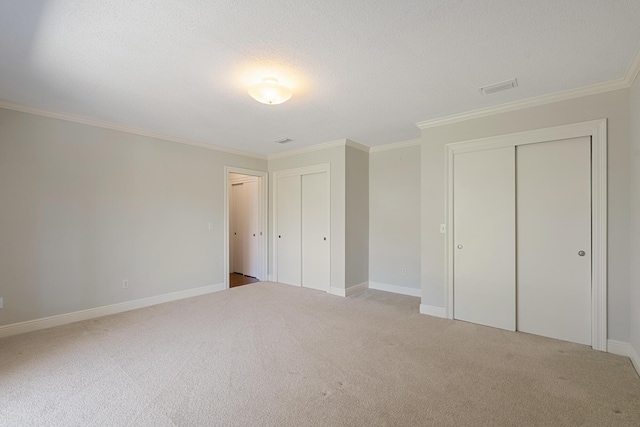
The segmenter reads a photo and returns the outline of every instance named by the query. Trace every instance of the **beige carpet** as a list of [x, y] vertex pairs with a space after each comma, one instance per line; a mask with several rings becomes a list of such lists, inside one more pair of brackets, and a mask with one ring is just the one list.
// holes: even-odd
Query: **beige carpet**
[[262, 283], [204, 296], [0, 340], [0, 425], [5, 426], [219, 426], [304, 426], [308, 425], [353, 426], [403, 425], [546, 426], [575, 425], [609, 426], [640, 425], [640, 380], [628, 359], [595, 351], [579, 345], [417, 314], [420, 299], [371, 290], [347, 299], [320, 292], [271, 283]]

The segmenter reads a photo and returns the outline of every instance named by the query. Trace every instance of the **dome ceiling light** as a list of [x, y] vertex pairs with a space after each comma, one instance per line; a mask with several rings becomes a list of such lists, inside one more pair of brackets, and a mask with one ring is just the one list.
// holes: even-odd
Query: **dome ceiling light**
[[249, 87], [248, 92], [250, 96], [260, 103], [271, 105], [275, 105], [283, 103], [290, 99], [292, 95], [291, 89], [279, 83], [276, 78], [264, 78], [262, 82]]

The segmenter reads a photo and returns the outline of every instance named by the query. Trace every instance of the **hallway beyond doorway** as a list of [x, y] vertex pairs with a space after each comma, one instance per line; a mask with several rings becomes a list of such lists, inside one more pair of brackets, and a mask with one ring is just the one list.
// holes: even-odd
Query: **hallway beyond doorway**
[[239, 273], [231, 273], [229, 279], [229, 288], [231, 288], [248, 284], [255, 283], [259, 282], [259, 280], [255, 278], [248, 276], [243, 275]]

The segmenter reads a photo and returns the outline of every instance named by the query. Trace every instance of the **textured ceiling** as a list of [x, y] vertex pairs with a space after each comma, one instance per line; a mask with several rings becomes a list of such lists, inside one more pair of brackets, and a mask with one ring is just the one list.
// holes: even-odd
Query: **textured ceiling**
[[[0, 100], [77, 115], [181, 138], [265, 154], [270, 154], [344, 138], [372, 146], [416, 138], [419, 134], [415, 122], [622, 78], [640, 45], [640, 0], [495, 0], [311, 1], [289, 0], [191, 0], [164, 2], [153, 0], [74, 0], [40, 1], [0, 0]], [[259, 104], [246, 94], [246, 86], [273, 75], [294, 88], [294, 97], [278, 107]], [[487, 96], [479, 95], [478, 87], [516, 77], [519, 88]], [[284, 138], [295, 140], [285, 146], [272, 142]]]

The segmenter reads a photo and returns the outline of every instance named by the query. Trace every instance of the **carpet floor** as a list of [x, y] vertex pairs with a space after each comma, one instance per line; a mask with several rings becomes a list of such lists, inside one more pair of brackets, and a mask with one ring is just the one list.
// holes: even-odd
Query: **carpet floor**
[[640, 426], [640, 380], [629, 359], [592, 350], [585, 346], [418, 314], [420, 299], [372, 290], [347, 298], [285, 285], [265, 282], [0, 340], [0, 426], [414, 426], [423, 425], [446, 426]]

